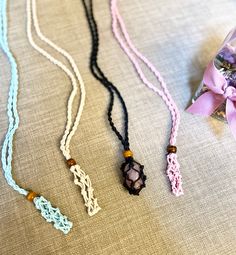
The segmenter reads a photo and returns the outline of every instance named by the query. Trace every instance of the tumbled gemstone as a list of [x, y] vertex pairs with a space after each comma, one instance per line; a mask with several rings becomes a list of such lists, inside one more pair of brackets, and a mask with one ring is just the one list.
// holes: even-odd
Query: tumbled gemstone
[[124, 181], [124, 186], [128, 189], [129, 193], [135, 195], [139, 195], [139, 193], [145, 186], [146, 177], [143, 172], [144, 166], [140, 164], [132, 159], [128, 159], [124, 164], [123, 162], [121, 169], [123, 173]]

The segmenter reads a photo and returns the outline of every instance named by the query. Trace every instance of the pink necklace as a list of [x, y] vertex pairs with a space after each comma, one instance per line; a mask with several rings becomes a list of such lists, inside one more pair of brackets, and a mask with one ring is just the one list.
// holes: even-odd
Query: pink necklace
[[[143, 55], [137, 50], [131, 41], [123, 20], [119, 12], [117, 5], [117, 0], [111, 0], [112, 29], [115, 37], [119, 43], [121, 47], [130, 60], [134, 66], [137, 73], [140, 79], [147, 87], [153, 91], [163, 99], [169, 110], [171, 114], [172, 122], [172, 126], [169, 140], [169, 144], [167, 147], [167, 175], [171, 184], [172, 191], [174, 195], [178, 196], [183, 194], [182, 182], [182, 178], [180, 172], [180, 167], [177, 158], [176, 151], [177, 153], [176, 141], [180, 120], [180, 116], [179, 111], [167, 88], [166, 84], [164, 80], [159, 72], [151, 62]], [[140, 66], [139, 61], [140, 61], [152, 72], [159, 82], [161, 88], [159, 89], [151, 83], [143, 72]]]

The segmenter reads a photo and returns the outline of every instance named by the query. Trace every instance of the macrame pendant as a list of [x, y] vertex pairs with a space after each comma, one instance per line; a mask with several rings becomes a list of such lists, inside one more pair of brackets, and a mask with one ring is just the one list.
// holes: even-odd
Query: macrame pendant
[[[130, 157], [125, 157], [125, 158], [125, 162], [122, 164], [121, 169], [123, 174], [124, 180], [124, 184], [123, 182], [124, 187], [128, 190], [130, 194], [135, 195], [139, 195], [140, 191], [147, 185], [145, 185], [146, 177], [143, 171], [144, 167], [144, 166], [134, 160], [132, 156], [128, 156]], [[125, 156], [125, 152], [124, 151], [124, 156]]]
[[62, 231], [64, 234], [68, 234], [71, 229], [73, 225], [73, 223], [68, 220], [67, 216], [63, 215], [60, 211], [60, 209], [52, 206], [50, 202], [42, 196], [39, 195], [33, 191], [29, 191], [27, 195], [26, 194], [26, 199], [34, 203], [35, 207], [39, 210], [42, 216], [47, 222], [52, 223], [54, 227], [58, 230]]
[[[112, 130], [116, 135], [121, 142], [124, 147], [125, 151], [123, 153], [125, 160], [121, 167], [123, 173], [124, 181], [124, 185], [131, 195], [139, 195], [139, 192], [145, 187], [145, 183], [146, 177], [143, 172], [144, 166], [133, 160], [133, 153], [129, 150], [128, 123], [129, 122], [128, 115], [128, 111], [124, 100], [121, 94], [116, 86], [111, 82], [107, 78], [99, 66], [97, 62], [99, 46], [99, 33], [93, 11], [93, 1], [88, 1], [82, 0], [83, 5], [85, 10], [85, 14], [87, 19], [92, 39], [92, 49], [90, 59], [90, 68], [91, 72], [96, 79], [109, 91], [110, 98], [109, 103], [107, 114], [108, 120]], [[123, 113], [124, 121], [123, 132], [124, 130], [124, 135], [121, 134], [116, 127], [115, 123], [113, 122], [112, 113], [114, 103], [115, 95], [120, 102]]]
[[59, 208], [56, 208], [51, 205], [51, 203], [42, 196], [38, 197], [35, 197], [33, 201], [35, 205], [36, 208], [40, 211], [43, 218], [48, 222], [53, 223], [53, 226], [57, 229], [61, 231], [65, 234], [69, 233], [70, 229], [71, 229], [73, 224], [69, 221], [67, 217], [60, 212]]

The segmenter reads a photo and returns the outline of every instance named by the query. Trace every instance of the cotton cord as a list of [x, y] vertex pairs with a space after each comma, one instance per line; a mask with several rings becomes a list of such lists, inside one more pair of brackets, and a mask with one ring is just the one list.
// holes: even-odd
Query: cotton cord
[[[60, 143], [60, 148], [66, 160], [68, 161], [72, 158], [70, 152], [70, 142], [78, 127], [84, 107], [86, 94], [85, 87], [84, 83], [78, 68], [74, 60], [68, 52], [58, 46], [44, 35], [43, 34], [40, 29], [38, 20], [37, 11], [36, 0], [27, 0], [27, 33], [28, 39], [32, 47], [45, 57], [51, 62], [60, 68], [70, 78], [72, 85], [72, 90], [68, 100], [67, 109], [67, 121], [65, 130]], [[96, 198], [94, 198], [92, 185], [89, 176], [85, 174], [85, 172], [81, 170], [80, 166], [76, 162], [76, 169], [70, 165], [70, 170], [74, 175], [74, 183], [81, 188], [81, 193], [87, 208], [87, 213], [91, 216], [95, 214], [101, 209], [98, 204]], [[36, 34], [40, 40], [44, 42], [49, 46], [65, 57], [70, 65], [74, 73], [73, 73], [61, 62], [39, 46], [35, 42], [32, 35], [32, 24], [34, 28], [36, 33]], [[72, 111], [73, 103], [78, 91], [78, 85], [79, 83], [80, 95], [80, 100], [79, 105], [74, 122], [72, 120]]]
[[[133, 44], [127, 31], [123, 19], [120, 14], [117, 5], [117, 0], [111, 0], [112, 29], [115, 37], [119, 43], [121, 47], [128, 57], [134, 66], [137, 73], [142, 82], [150, 89], [160, 96], [163, 100], [167, 106], [171, 114], [172, 121], [172, 125], [169, 142], [172, 147], [176, 144], [176, 140], [180, 121], [180, 116], [178, 108], [173, 99], [167, 88], [167, 86], [163, 78], [159, 72], [151, 62], [143, 55], [139, 52]], [[180, 167], [178, 162], [176, 153], [168, 152], [167, 157], [167, 174], [171, 183], [172, 191], [174, 195], [178, 196], [183, 194], [182, 182], [182, 178], [180, 172]], [[161, 89], [158, 89], [153, 83], [149, 81], [145, 74], [143, 72], [138, 61], [141, 61], [154, 75], [160, 83]]]
[[17, 64], [15, 59], [9, 48], [8, 42], [7, 27], [7, 1], [5, 0], [0, 2], [1, 13], [0, 18], [1, 25], [0, 30], [1, 28], [1, 33], [0, 44], [3, 51], [7, 57], [11, 67], [11, 78], [9, 91], [9, 95], [7, 107], [7, 111], [9, 122], [8, 128], [2, 147], [2, 154], [1, 156], [3, 172], [6, 180], [9, 185], [16, 191], [21, 194], [26, 196], [28, 192], [24, 189], [17, 185], [12, 175], [12, 165], [13, 147], [12, 149], [14, 135], [19, 125], [19, 117], [17, 109], [18, 80], [18, 73]]
[[[20, 194], [25, 196], [28, 199], [32, 193], [17, 185], [13, 178], [12, 173], [13, 141], [14, 135], [19, 125], [19, 117], [17, 109], [17, 101], [18, 87], [19, 81], [17, 64], [15, 59], [9, 48], [8, 42], [7, 29], [7, 0], [2, 0], [0, 3], [0, 44], [1, 48], [7, 57], [11, 67], [11, 78], [9, 92], [8, 102], [7, 107], [7, 111], [9, 122], [8, 129], [3, 143], [1, 156], [3, 172], [6, 180], [9, 185], [16, 191]], [[33, 192], [35, 194], [34, 203], [36, 208], [40, 211], [42, 216], [49, 222], [54, 223], [54, 227], [59, 230], [61, 230], [65, 235], [69, 232], [73, 224], [68, 220], [66, 216], [62, 215], [59, 209], [53, 207], [49, 201]]]
[[[89, 0], [87, 5], [85, 0], [82, 0], [83, 5], [85, 10], [85, 14], [87, 19], [91, 34], [92, 38], [92, 49], [90, 59], [90, 69], [94, 77], [101, 82], [102, 85], [108, 90], [110, 98], [107, 113], [109, 123], [113, 131], [121, 142], [125, 150], [129, 150], [128, 124], [128, 113], [126, 105], [124, 100], [121, 94], [116, 86], [112, 82], [108, 80], [104, 73], [99, 66], [97, 61], [99, 46], [99, 36], [97, 24], [93, 12], [93, 4], [92, 0]], [[123, 136], [117, 129], [113, 121], [112, 113], [113, 109], [114, 101], [116, 95], [120, 103], [123, 111], [124, 121], [124, 127]]]

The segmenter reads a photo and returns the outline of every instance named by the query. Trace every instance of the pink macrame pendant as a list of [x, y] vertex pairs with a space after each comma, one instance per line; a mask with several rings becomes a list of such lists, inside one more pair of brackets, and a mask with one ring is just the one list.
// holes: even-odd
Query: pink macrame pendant
[[167, 170], [166, 172], [168, 177], [171, 184], [171, 188], [172, 192], [175, 196], [179, 196], [184, 194], [182, 186], [182, 177], [180, 173], [180, 167], [178, 162], [176, 153], [169, 153], [167, 156]]
[[130, 194], [137, 195], [139, 195], [140, 192], [145, 186], [146, 177], [143, 172], [144, 166], [135, 161], [132, 157], [128, 157], [125, 162], [122, 164], [121, 169], [123, 173], [124, 181], [123, 186], [128, 190]]

